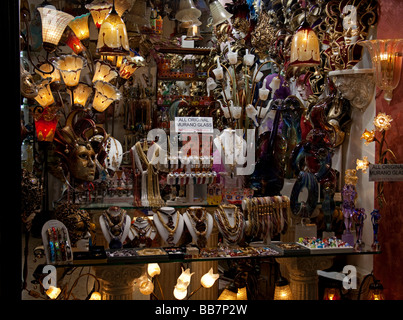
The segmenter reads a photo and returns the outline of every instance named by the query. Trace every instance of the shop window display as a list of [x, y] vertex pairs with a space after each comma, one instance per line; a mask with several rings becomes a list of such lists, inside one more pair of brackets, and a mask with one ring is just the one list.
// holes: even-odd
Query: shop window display
[[[44, 10], [43, 5], [21, 0], [21, 53], [21, 95], [28, 105], [22, 126], [25, 140], [30, 142], [34, 155], [24, 159], [23, 203], [29, 202], [35, 189], [43, 209], [24, 207], [22, 215], [26, 233], [41, 229], [44, 222], [56, 220], [60, 222], [60, 230], [46, 235], [46, 250], [67, 237], [75, 254], [69, 263], [98, 265], [99, 278], [105, 277], [99, 268], [113, 268], [117, 260], [137, 269], [132, 277], [141, 280], [139, 292], [151, 299], [173, 296], [179, 300], [213, 292], [214, 299], [218, 299], [218, 260], [236, 274], [231, 285], [251, 298], [274, 299], [274, 288], [258, 288], [258, 280], [268, 276], [249, 264], [248, 259], [260, 266], [271, 260], [271, 268], [276, 269], [283, 256], [318, 259], [336, 251], [332, 247], [343, 248], [336, 254], [377, 254], [380, 250], [377, 225], [383, 212], [355, 207], [357, 194], [350, 167], [344, 176], [332, 165], [334, 156], [348, 140], [353, 106], [364, 111], [368, 103], [351, 102], [340, 81], [329, 76], [329, 71], [351, 70], [360, 62], [364, 48], [358, 44], [365, 40], [378, 19], [378, 2], [371, 0], [365, 7], [352, 1], [251, 1], [228, 1], [224, 7], [214, 1], [197, 10], [197, 18], [183, 21], [198, 6], [188, 1], [152, 1], [146, 4], [146, 23], [139, 23], [135, 1], [94, 1], [84, 7], [66, 2], [63, 7]], [[42, 13], [67, 10], [76, 19], [62, 29], [60, 41], [33, 47], [33, 25], [37, 9]], [[319, 41], [318, 62], [313, 65], [297, 65], [291, 53], [292, 39], [302, 23], [308, 25]], [[79, 34], [77, 19], [83, 16], [90, 27], [90, 39], [79, 39], [84, 51], [76, 52], [68, 44], [67, 38], [71, 32]], [[182, 269], [175, 286], [170, 286], [162, 279], [177, 261], [188, 264], [205, 263], [197, 272]], [[38, 110], [56, 110], [58, 120], [54, 135], [40, 129]], [[115, 49], [110, 39], [108, 17], [116, 19], [123, 34]], [[374, 240], [371, 248], [362, 241], [363, 225], [373, 223]], [[190, 28], [200, 27], [203, 36], [191, 40], [193, 47], [186, 47], [186, 29], [180, 25]], [[147, 275], [141, 267], [158, 262], [164, 265], [158, 277]], [[218, 24], [211, 16], [212, 5], [225, 19]], [[63, 76], [56, 83], [48, 80], [55, 70]], [[28, 174], [43, 182], [43, 187], [29, 186], [35, 182]], [[105, 10], [106, 25], [95, 17]], [[49, 180], [53, 181], [59, 192], [52, 194]], [[295, 292], [295, 284], [291, 283], [294, 299], [303, 298]], [[315, 234], [303, 234], [308, 224]], [[212, 284], [204, 285], [208, 275], [214, 278]], [[44, 88], [51, 100], [41, 99]], [[40, 68], [43, 59], [51, 68]], [[201, 288], [193, 284], [201, 279]], [[101, 290], [101, 297], [110, 294]], [[59, 300], [70, 296], [61, 294]]]

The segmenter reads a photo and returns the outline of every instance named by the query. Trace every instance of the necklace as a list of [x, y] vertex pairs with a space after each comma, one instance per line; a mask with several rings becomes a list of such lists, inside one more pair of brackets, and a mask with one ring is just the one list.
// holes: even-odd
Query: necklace
[[103, 214], [103, 216], [104, 220], [108, 227], [108, 231], [112, 238], [109, 244], [110, 249], [121, 248], [122, 244], [121, 240], [123, 233], [126, 217], [126, 211], [122, 209], [121, 209], [119, 213], [115, 216], [111, 216], [107, 209]]
[[[243, 220], [238, 211], [238, 208], [234, 205], [219, 205], [218, 209], [216, 210], [214, 215], [217, 222], [223, 234], [227, 241], [233, 244], [237, 243], [239, 239], [240, 239], [242, 235], [243, 225]], [[234, 224], [232, 227], [229, 221], [225, 209], [232, 209], [234, 212]]]
[[[132, 241], [132, 246], [137, 247], [141, 245], [151, 246], [152, 239], [150, 238], [150, 234], [151, 234], [153, 230], [151, 221], [146, 217], [146, 218], [139, 217], [134, 221], [133, 222], [131, 226], [131, 230], [134, 236], [134, 238]], [[146, 226], [141, 226], [142, 222], [146, 222]]]
[[201, 209], [189, 208], [186, 212], [192, 225], [192, 227], [197, 237], [197, 243], [200, 248], [202, 248], [206, 247], [207, 242], [206, 233], [207, 235], [208, 226], [206, 209], [204, 208]]
[[172, 219], [172, 215], [167, 214], [165, 213], [161, 213], [168, 216], [168, 224], [166, 223], [165, 222], [162, 216], [160, 211], [158, 210], [157, 209], [157, 214], [158, 218], [162, 225], [168, 232], [169, 234], [166, 240], [167, 243], [171, 245], [176, 245], [173, 243], [174, 237], [174, 235], [178, 227], [179, 223], [179, 212], [176, 211], [174, 214], [176, 213], [176, 222], [170, 221]]

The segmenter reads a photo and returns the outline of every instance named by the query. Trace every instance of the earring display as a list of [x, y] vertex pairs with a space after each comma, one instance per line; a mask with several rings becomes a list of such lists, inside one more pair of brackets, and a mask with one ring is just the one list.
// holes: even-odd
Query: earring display
[[42, 239], [45, 250], [46, 259], [48, 264], [55, 264], [60, 265], [69, 263], [73, 261], [73, 257], [70, 239], [66, 226], [61, 222], [57, 220], [49, 220], [43, 225], [41, 235], [42, 233]]

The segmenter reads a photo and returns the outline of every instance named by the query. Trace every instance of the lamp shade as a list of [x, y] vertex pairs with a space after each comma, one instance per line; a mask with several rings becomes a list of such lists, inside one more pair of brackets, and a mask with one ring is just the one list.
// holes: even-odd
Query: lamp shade
[[80, 40], [84, 40], [89, 38], [89, 31], [88, 18], [91, 14], [89, 13], [78, 16], [74, 18], [74, 19], [70, 21], [69, 26]]
[[85, 107], [88, 99], [90, 95], [91, 95], [93, 91], [92, 87], [87, 84], [83, 83], [80, 83], [74, 88], [73, 93], [73, 104]]
[[232, 14], [228, 12], [218, 0], [216, 0], [209, 4], [209, 6], [213, 22], [212, 23], [213, 26], [217, 26], [217, 25], [222, 23], [227, 20], [229, 20], [232, 16]]
[[72, 49], [75, 54], [78, 54], [82, 52], [84, 48], [80, 40], [72, 30], [70, 29], [68, 33], [68, 38], [67, 36], [66, 44]]
[[382, 90], [384, 90], [384, 98], [389, 104], [391, 101], [393, 96], [392, 92], [396, 88], [400, 81], [402, 64], [403, 44], [403, 39], [382, 39], [378, 40], [369, 40], [357, 43], [367, 48], [370, 54], [376, 77], [376, 85]]
[[63, 55], [55, 59], [54, 64], [59, 71], [64, 82], [66, 86], [71, 87], [78, 85], [80, 78], [81, 72], [84, 67], [86, 67], [87, 61], [83, 57], [75, 55]]
[[96, 0], [86, 5], [85, 4], [85, 8], [89, 10], [95, 24], [98, 29], [100, 28], [103, 22], [112, 9], [112, 4], [107, 1], [103, 0]]
[[100, 60], [98, 60], [95, 65], [94, 75], [92, 80], [93, 84], [94, 82], [99, 80], [107, 82], [109, 82], [114, 79], [118, 76], [118, 73], [115, 68], [108, 63], [104, 61]]
[[181, 28], [187, 29], [194, 26], [199, 26], [203, 23], [198, 19], [193, 19], [195, 20], [191, 20], [185, 21], [180, 23], [179, 26]]
[[193, 0], [180, 0], [179, 7], [179, 8], [175, 16], [175, 19], [182, 22], [198, 19], [201, 15], [201, 11], [195, 7]]
[[383, 287], [381, 283], [377, 282], [370, 284], [369, 289], [368, 300], [385, 300], [385, 297], [383, 291]]
[[151, 279], [146, 278], [145, 280], [140, 283], [139, 287], [139, 291], [144, 295], [150, 295], [154, 290], [154, 285], [152, 281], [149, 280]]
[[130, 51], [128, 37], [125, 23], [123, 21], [116, 11], [112, 10], [103, 22], [99, 31], [96, 52], [101, 55], [109, 55], [114, 56], [125, 55], [129, 55]]
[[280, 278], [276, 283], [275, 285], [274, 300], [292, 300], [292, 294], [290, 286], [287, 280], [283, 278]]
[[129, 79], [133, 74], [140, 66], [144, 66], [144, 58], [138, 54], [134, 54], [134, 55], [127, 56], [122, 59], [122, 62], [119, 69], [119, 76], [124, 79]]
[[57, 10], [49, 6], [48, 6], [38, 8], [41, 17], [42, 27], [42, 34], [43, 48], [48, 52], [52, 52], [55, 50], [64, 31], [69, 22], [75, 17], [62, 11]]
[[149, 263], [147, 267], [147, 271], [151, 278], [152, 277], [153, 277], [160, 274], [161, 272], [161, 270], [158, 264], [159, 263]]
[[174, 288], [173, 294], [175, 298], [179, 300], [183, 300], [187, 295], [187, 288], [185, 289], [181, 289], [176, 286]]
[[42, 80], [39, 86], [38, 94], [34, 98], [41, 106], [45, 108], [45, 107], [49, 106], [55, 102], [53, 94], [49, 85], [51, 79], [49, 78], [46, 79]]
[[59, 118], [57, 114], [57, 108], [53, 107], [47, 107], [40, 111], [39, 112], [40, 107], [34, 114], [35, 128], [38, 141], [42, 141], [53, 142], [54, 136]]
[[341, 300], [340, 289], [335, 287], [331, 287], [329, 288], [325, 288], [324, 297], [323, 295], [323, 300]]
[[201, 283], [204, 288], [209, 288], [213, 286], [215, 282], [219, 277], [219, 274], [214, 274], [213, 272], [213, 268], [210, 268], [209, 272], [205, 274], [201, 277]]
[[53, 286], [51, 286], [47, 289], [46, 294], [47, 294], [49, 298], [53, 300], [57, 298], [61, 292], [61, 289]]
[[227, 289], [224, 289], [218, 298], [218, 300], [237, 300], [237, 292], [233, 292], [232, 290], [225, 288]]
[[318, 38], [315, 33], [310, 27], [306, 21], [304, 21], [293, 36], [291, 43], [290, 66], [297, 67], [308, 67], [315, 66], [320, 64], [320, 53], [319, 42]]
[[119, 90], [114, 86], [111, 84], [107, 82], [101, 81], [96, 81], [94, 84], [95, 91], [95, 95], [93, 101], [93, 108], [99, 112], [102, 112], [108, 108], [111, 103], [120, 99], [121, 98], [121, 94]]
[[38, 66], [34, 71], [42, 77], [42, 79], [50, 78], [50, 83], [56, 82], [60, 82], [61, 80], [61, 78], [59, 70], [55, 67], [49, 63], [45, 62]]
[[242, 287], [244, 288], [238, 288], [237, 296], [237, 300], [247, 300], [247, 291], [246, 287]]
[[90, 299], [88, 300], [102, 300], [102, 297], [100, 293], [95, 291], [95, 292], [92, 293]]

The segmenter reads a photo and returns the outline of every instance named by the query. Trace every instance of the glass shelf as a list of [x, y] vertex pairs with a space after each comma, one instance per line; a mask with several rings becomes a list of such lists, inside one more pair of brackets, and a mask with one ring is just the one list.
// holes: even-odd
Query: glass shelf
[[106, 260], [107, 259], [88, 261], [89, 260], [81, 261], [73, 261], [72, 263], [60, 265], [56, 265], [56, 267], [87, 266], [105, 266], [128, 265], [137, 264], [160, 263], [187, 263], [209, 261], [230, 261], [247, 259], [264, 260], [275, 258], [279, 258], [283, 259], [290, 258], [305, 258], [321, 256], [336, 256], [367, 255], [380, 254], [381, 251], [372, 250], [370, 246], [367, 245], [359, 251], [355, 250], [349, 251], [336, 250], [333, 252], [328, 252], [331, 250], [324, 250], [323, 253], [319, 252], [312, 253], [312, 250], [305, 253], [299, 252], [295, 254], [291, 253], [284, 254], [254, 255], [225, 256], [209, 257], [201, 257], [179, 258], [166, 256], [140, 257], [139, 256], [131, 258], [116, 259]]

